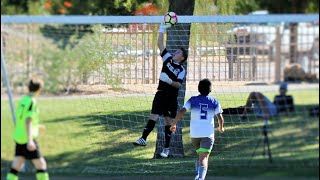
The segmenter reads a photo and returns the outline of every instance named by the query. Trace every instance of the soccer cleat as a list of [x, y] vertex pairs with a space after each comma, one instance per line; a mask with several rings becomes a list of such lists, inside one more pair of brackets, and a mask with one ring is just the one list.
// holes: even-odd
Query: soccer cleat
[[140, 138], [134, 142], [133, 143], [134, 145], [141, 146], [146, 146], [147, 144], [146, 140], [142, 139], [144, 138]]
[[169, 154], [170, 151], [169, 148], [164, 148], [162, 152], [160, 154], [161, 157], [167, 158]]

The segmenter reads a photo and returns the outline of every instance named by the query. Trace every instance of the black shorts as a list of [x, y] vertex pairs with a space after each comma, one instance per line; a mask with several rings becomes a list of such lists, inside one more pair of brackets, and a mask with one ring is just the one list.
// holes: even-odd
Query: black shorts
[[165, 116], [165, 117], [169, 116], [167, 117], [175, 118], [177, 110], [178, 103], [177, 102], [177, 96], [175, 95], [171, 95], [163, 91], [157, 91], [157, 93], [156, 93], [153, 101], [151, 113]]
[[39, 147], [37, 142], [34, 139], [34, 141], [36, 145], [36, 150], [34, 151], [29, 151], [27, 148], [27, 144], [20, 144], [16, 143], [15, 157], [16, 156], [22, 156], [27, 159], [29, 160], [34, 159], [38, 159], [43, 156], [41, 155]]

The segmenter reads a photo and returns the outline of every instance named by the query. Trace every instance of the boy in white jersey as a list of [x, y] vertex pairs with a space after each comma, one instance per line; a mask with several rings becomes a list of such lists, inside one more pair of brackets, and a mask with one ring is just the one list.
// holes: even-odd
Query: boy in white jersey
[[223, 111], [217, 99], [208, 96], [211, 91], [211, 83], [208, 79], [204, 79], [199, 82], [198, 89], [201, 95], [191, 97], [185, 104], [181, 110], [178, 113], [171, 125], [170, 130], [175, 133], [176, 129], [176, 125], [178, 121], [182, 118], [187, 110], [191, 110], [190, 129], [190, 135], [192, 143], [196, 150], [199, 156], [196, 162], [196, 180], [204, 180], [207, 172], [208, 166], [208, 159], [212, 149], [214, 142], [214, 116], [216, 115], [218, 119], [219, 126], [218, 130], [222, 133], [224, 132], [224, 126], [223, 128], [224, 120], [222, 113]]

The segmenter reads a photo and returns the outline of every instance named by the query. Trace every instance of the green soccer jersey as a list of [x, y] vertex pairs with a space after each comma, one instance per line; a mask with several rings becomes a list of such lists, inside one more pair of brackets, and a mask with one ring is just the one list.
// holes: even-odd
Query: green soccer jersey
[[32, 129], [31, 131], [33, 139], [34, 139], [38, 136], [39, 118], [39, 111], [37, 107], [36, 101], [30, 96], [24, 96], [19, 102], [18, 109], [17, 107], [16, 114], [16, 123], [14, 133], [14, 139], [16, 143], [21, 144], [26, 144], [28, 141], [27, 128], [26, 123], [28, 118], [31, 118]]

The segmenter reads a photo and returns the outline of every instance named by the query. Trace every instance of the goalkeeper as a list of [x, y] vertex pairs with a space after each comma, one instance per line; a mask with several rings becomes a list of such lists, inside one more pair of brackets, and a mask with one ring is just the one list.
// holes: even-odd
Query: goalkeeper
[[136, 145], [143, 146], [147, 146], [147, 138], [150, 133], [154, 128], [157, 121], [160, 115], [163, 115], [165, 120], [165, 144], [161, 154], [160, 152], [161, 156], [166, 158], [169, 154], [169, 147], [171, 136], [170, 125], [173, 119], [176, 115], [177, 107], [178, 105], [177, 100], [179, 88], [182, 86], [183, 80], [186, 75], [186, 71], [183, 66], [183, 64], [187, 59], [188, 55], [186, 50], [183, 48], [178, 49], [171, 55], [164, 46], [163, 38], [166, 28], [171, 26], [162, 24], [160, 26], [158, 40], [158, 45], [163, 62], [162, 68], [161, 72], [158, 86], [157, 91], [153, 100], [152, 107], [149, 119], [144, 129], [140, 138], [133, 143]]
[[215, 114], [218, 119], [219, 128], [218, 129], [220, 133], [224, 133], [224, 119], [222, 115], [223, 111], [217, 99], [208, 96], [211, 91], [211, 83], [208, 79], [204, 79], [199, 82], [198, 86], [198, 90], [200, 93], [200, 95], [191, 97], [185, 104], [181, 110], [178, 113], [171, 125], [170, 130], [175, 133], [176, 129], [176, 125], [181, 118], [183, 117], [187, 110], [191, 110], [190, 129], [190, 133], [191, 141], [196, 150], [198, 154], [198, 158], [195, 164], [196, 166], [196, 180], [204, 180], [207, 172], [208, 166], [208, 159], [212, 149], [214, 142], [214, 118]]
[[17, 174], [22, 168], [25, 160], [31, 160], [37, 170], [36, 175], [36, 180], [49, 180], [49, 176], [47, 172], [47, 165], [45, 160], [41, 153], [36, 139], [38, 135], [39, 128], [45, 128], [39, 124], [39, 112], [37, 104], [35, 99], [40, 93], [42, 89], [43, 83], [40, 79], [33, 78], [28, 84], [29, 94], [25, 96], [19, 101], [19, 105], [17, 109], [16, 114], [17, 119], [14, 131], [14, 140], [16, 145], [15, 150], [15, 157], [12, 164], [10, 172], [7, 175], [7, 180], [18, 180]]

